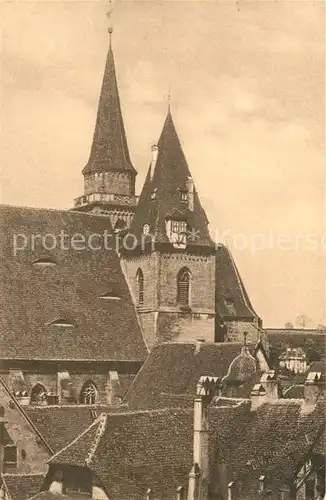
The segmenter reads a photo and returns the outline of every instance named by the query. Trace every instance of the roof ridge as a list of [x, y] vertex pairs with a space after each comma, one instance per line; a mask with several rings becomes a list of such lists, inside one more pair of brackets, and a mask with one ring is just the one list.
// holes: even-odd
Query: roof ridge
[[89, 466], [94, 456], [101, 439], [106, 429], [107, 415], [103, 413], [99, 416], [99, 423], [94, 440], [93, 444], [90, 449], [88, 456], [85, 460], [85, 464]]
[[2, 208], [3, 209], [9, 208], [20, 209], [24, 210], [25, 209], [30, 210], [41, 211], [54, 212], [59, 214], [63, 213], [66, 214], [70, 214], [70, 213], [88, 217], [91, 218], [103, 219], [103, 216], [92, 212], [82, 212], [77, 210], [66, 208], [67, 209], [61, 208], [42, 207], [38, 207], [23, 205], [16, 205], [6, 204], [0, 203], [0, 212]]
[[82, 437], [86, 434], [94, 427], [96, 427], [96, 425], [99, 425], [101, 417], [102, 417], [103, 413], [101, 413], [101, 415], [95, 420], [82, 432], [64, 447], [54, 454], [51, 457], [48, 461], [48, 463], [58, 456], [73, 445]]
[[244, 303], [248, 309], [253, 315], [255, 317], [258, 315], [254, 312], [251, 304], [248, 304], [248, 302], [246, 299], [245, 294], [243, 289], [244, 287], [239, 271], [236, 265], [232, 254], [227, 245], [226, 247], [229, 254], [232, 265], [237, 278], [241, 295], [244, 302]]

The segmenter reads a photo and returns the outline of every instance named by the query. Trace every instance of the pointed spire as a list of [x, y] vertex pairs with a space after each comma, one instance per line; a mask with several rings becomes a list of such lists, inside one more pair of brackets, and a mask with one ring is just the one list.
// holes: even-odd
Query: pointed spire
[[116, 170], [124, 170], [137, 174], [131, 162], [126, 137], [121, 108], [113, 54], [112, 45], [112, 35], [113, 29], [109, 26], [109, 46], [104, 75], [99, 102], [96, 123], [90, 157], [87, 164], [83, 170], [83, 174], [94, 172], [102, 172]]
[[143, 224], [149, 224], [151, 232], [157, 243], [171, 243], [171, 236], [168, 221], [181, 221], [180, 225], [185, 224], [193, 233], [194, 237], [188, 239], [187, 246], [198, 246], [213, 249], [214, 245], [209, 235], [207, 218], [201, 204], [192, 180], [191, 174], [173, 120], [170, 107], [169, 107], [160, 137], [157, 145], [158, 152], [154, 170], [150, 169], [145, 181], [133, 221], [132, 228], [135, 235], [141, 234]]

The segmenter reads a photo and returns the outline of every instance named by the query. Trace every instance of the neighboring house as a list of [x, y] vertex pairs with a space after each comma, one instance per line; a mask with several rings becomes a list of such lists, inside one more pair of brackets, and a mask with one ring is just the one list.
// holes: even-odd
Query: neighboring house
[[296, 348], [292, 348], [288, 347], [286, 351], [280, 354], [279, 359], [279, 367], [281, 370], [284, 369], [295, 374], [300, 373], [305, 373], [307, 370], [307, 362], [306, 355], [301, 347]]
[[294, 349], [301, 348], [306, 355], [307, 365], [314, 361], [325, 360], [326, 358], [326, 333], [323, 331], [303, 329], [287, 329], [265, 328], [266, 342], [269, 347], [269, 350], [272, 363], [276, 368], [279, 356], [288, 348]]

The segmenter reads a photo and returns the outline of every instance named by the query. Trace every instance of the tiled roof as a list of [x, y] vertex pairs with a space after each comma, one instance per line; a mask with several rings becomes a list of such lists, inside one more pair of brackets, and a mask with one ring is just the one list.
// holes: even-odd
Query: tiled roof
[[[143, 500], [147, 488], [151, 488], [156, 500], [175, 499], [175, 492], [178, 485], [187, 487], [189, 471], [192, 465], [193, 435], [193, 408], [183, 409], [179, 408], [109, 414], [102, 414], [90, 427], [50, 460], [50, 464], [67, 465], [89, 467], [100, 480], [108, 496], [122, 500]], [[237, 398], [216, 398], [209, 410], [209, 461], [212, 472], [215, 464], [226, 464], [228, 477], [236, 482], [243, 498], [254, 498], [247, 493], [258, 490], [258, 480], [260, 475], [265, 475], [268, 480], [281, 484], [292, 478], [321, 438], [324, 425], [323, 408], [319, 402], [315, 409], [305, 407], [302, 401], [294, 400], [280, 400], [262, 405], [255, 411], [250, 410], [251, 401]]]
[[89, 160], [83, 171], [84, 174], [101, 171], [120, 170], [126, 170], [136, 175], [136, 171], [131, 162], [126, 137], [122, 115], [119, 96], [113, 53], [111, 44], [110, 43], [105, 69], [100, 97], [93, 141]]
[[308, 373], [313, 372], [319, 372], [325, 375], [325, 371], [326, 365], [325, 361], [315, 361], [309, 366]]
[[2, 477], [7, 493], [10, 495], [11, 500], [27, 500], [31, 497], [37, 494], [40, 490], [43, 484], [44, 479], [44, 475], [38, 474], [3, 474]]
[[[91, 234], [110, 234], [111, 228], [108, 218], [68, 211], [0, 206], [0, 259], [1, 263], [0, 272], [1, 289], [0, 298], [0, 346], [1, 358], [20, 359], [144, 361], [147, 353], [128, 287], [121, 269], [118, 257], [114, 250], [106, 250], [102, 240], [97, 238], [96, 246], [102, 242], [102, 250], [91, 250], [86, 244], [86, 249], [78, 250], [71, 243], [71, 238], [80, 233], [87, 241]], [[47, 235], [54, 235], [55, 248], [47, 251], [40, 241]], [[15, 252], [13, 247], [16, 235], [25, 235], [18, 240], [20, 245], [26, 240], [26, 249]], [[111, 290], [122, 300], [103, 300], [99, 297]], [[41, 258], [51, 259], [54, 265], [36, 265], [32, 263]], [[72, 327], [58, 326], [49, 323], [55, 321], [72, 323]], [[53, 238], [48, 238], [46, 245], [53, 244]], [[39, 239], [32, 246], [35, 235], [40, 235]], [[61, 234], [65, 235], [64, 244], [60, 238]]]
[[192, 410], [164, 410], [102, 415], [84, 434], [52, 458], [49, 464], [66, 464], [78, 466], [87, 465], [97, 476], [101, 481], [109, 498], [119, 498], [119, 500], [143, 500], [146, 490], [151, 488], [157, 500], [164, 500], [175, 497], [176, 488], [181, 485], [187, 486], [189, 472], [192, 464], [193, 414]]
[[287, 389], [283, 391], [283, 397], [289, 399], [299, 399], [304, 397], [304, 385], [294, 384], [296, 385], [292, 385]]
[[[204, 343], [197, 354], [195, 344], [177, 343], [164, 343], [153, 348], [149, 356], [135, 378], [126, 396], [125, 400], [131, 409], [141, 409], [161, 407], [166, 404], [168, 395], [170, 395], [170, 401], [175, 407], [179, 406], [178, 399], [171, 396], [185, 394], [195, 395], [195, 386], [201, 375], [209, 375], [223, 378], [227, 374], [230, 364], [241, 351], [242, 343]], [[249, 345], [249, 349], [252, 354], [255, 349], [255, 345]]]
[[[29, 406], [24, 407], [26, 413], [45, 440], [50, 446], [55, 453], [64, 447], [93, 423], [94, 419], [94, 407], [86, 405], [75, 405], [73, 406], [41, 406], [37, 407]], [[95, 414], [98, 415], [103, 411], [107, 411], [110, 407], [100, 406], [96, 406]]]
[[76, 497], [73, 493], [72, 495], [66, 494], [53, 493], [49, 491], [43, 491], [39, 493], [30, 498], [29, 500], [76, 500]]
[[224, 244], [219, 244], [216, 253], [216, 309], [219, 316], [225, 320], [243, 319], [248, 320], [252, 320], [256, 318], [260, 319], [252, 305], [236, 265], [229, 249]]
[[231, 447], [227, 448], [227, 455], [223, 457], [224, 450], [220, 448], [220, 458], [231, 467], [234, 480], [246, 484], [253, 477], [258, 477], [262, 474], [270, 479], [282, 481], [290, 480], [302, 465], [306, 456], [313, 448], [325, 425], [323, 403], [319, 402], [314, 409], [306, 409], [303, 400], [279, 399], [272, 403], [264, 404], [249, 414], [249, 419], [245, 420], [242, 426], [239, 420], [239, 426], [242, 438], [238, 440], [233, 439]]
[[[166, 218], [179, 219], [188, 222], [188, 229], [196, 231], [194, 238], [188, 238], [188, 249], [192, 246], [208, 247], [214, 252], [214, 244], [210, 237], [208, 229], [208, 220], [204, 210], [201, 205], [197, 192], [194, 186], [194, 205], [192, 211], [188, 209], [188, 203], [181, 201], [180, 190], [186, 191], [188, 178], [191, 176], [189, 168], [169, 110], [158, 144], [158, 156], [152, 178], [149, 171], [146, 178], [132, 224], [132, 233], [140, 237], [144, 224], [149, 224], [150, 228], [149, 233], [154, 236], [156, 242], [170, 244], [166, 231]], [[155, 192], [155, 198], [151, 195]]]

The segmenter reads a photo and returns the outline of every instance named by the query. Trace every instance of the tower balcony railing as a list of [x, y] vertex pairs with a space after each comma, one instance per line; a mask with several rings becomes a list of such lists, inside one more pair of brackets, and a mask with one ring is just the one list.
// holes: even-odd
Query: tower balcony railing
[[74, 199], [74, 208], [79, 208], [85, 206], [89, 204], [100, 203], [107, 203], [115, 205], [121, 205], [125, 206], [126, 205], [133, 206], [137, 205], [138, 199], [139, 197], [135, 195], [124, 195], [116, 194], [100, 193], [91, 193], [80, 196]]

